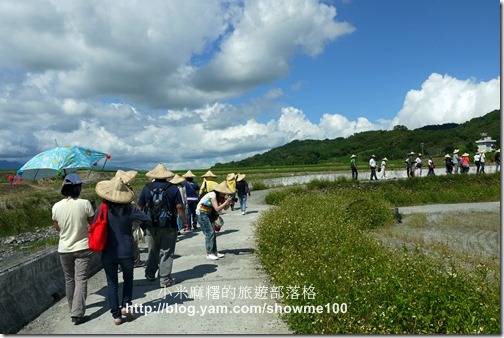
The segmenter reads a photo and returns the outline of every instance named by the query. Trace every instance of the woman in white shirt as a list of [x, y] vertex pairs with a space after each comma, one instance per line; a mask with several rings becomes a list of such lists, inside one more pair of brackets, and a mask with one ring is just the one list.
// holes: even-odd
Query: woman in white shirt
[[386, 174], [386, 167], [388, 159], [385, 156], [382, 160], [381, 165], [381, 179], [387, 179]]
[[92, 253], [89, 249], [88, 244], [88, 228], [94, 216], [94, 211], [91, 204], [88, 200], [79, 198], [81, 190], [82, 184], [80, 177], [76, 174], [72, 173], [65, 177], [61, 192], [66, 197], [53, 205], [52, 210], [52, 217], [54, 226], [59, 233], [59, 241], [58, 250], [65, 278], [65, 289], [72, 320], [76, 326], [90, 320], [90, 316], [85, 316], [87, 291], [88, 271]]
[[422, 155], [423, 154], [419, 153], [415, 161], [416, 163], [416, 168], [418, 171], [418, 175], [416, 176], [421, 177], [422, 175], [422, 164], [423, 166], [422, 159]]

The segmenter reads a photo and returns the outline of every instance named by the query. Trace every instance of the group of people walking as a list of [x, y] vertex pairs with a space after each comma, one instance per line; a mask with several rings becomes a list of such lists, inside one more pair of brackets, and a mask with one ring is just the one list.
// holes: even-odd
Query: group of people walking
[[[378, 180], [377, 171], [381, 173], [381, 179], [387, 179], [386, 173], [386, 169], [388, 160], [386, 157], [382, 158], [380, 166], [377, 165], [377, 157], [374, 155], [372, 155], [369, 161], [369, 165], [371, 172], [370, 176], [370, 180]], [[351, 166], [352, 179], [358, 180], [357, 158], [357, 155], [353, 154], [352, 153], [350, 162]]]
[[[470, 169], [470, 161], [469, 154], [465, 153], [459, 156], [460, 149], [455, 149], [452, 155], [446, 153], [445, 158], [446, 174], [459, 173], [468, 173]], [[421, 177], [423, 173], [423, 153], [409, 152], [405, 161], [407, 177]], [[380, 179], [387, 179], [387, 167], [388, 161], [387, 157], [383, 157], [379, 166], [375, 155], [372, 155], [369, 161], [370, 175], [370, 180], [378, 180], [377, 172], [380, 173]], [[478, 150], [475, 154], [473, 159], [476, 166], [476, 173], [485, 173], [486, 156], [484, 150]], [[357, 154], [352, 154], [350, 158], [350, 164], [352, 179], [358, 180], [357, 158]], [[428, 156], [427, 165], [428, 171], [427, 176], [435, 175], [435, 170], [436, 166], [432, 156]], [[500, 171], [500, 149], [497, 149], [493, 158], [496, 166], [496, 172]]]
[[[462, 154], [461, 156], [458, 155], [460, 150], [455, 148], [452, 155], [448, 154], [445, 155], [445, 161], [446, 173], [449, 174], [468, 173], [470, 169], [470, 156], [467, 152]], [[483, 150], [478, 150], [474, 155], [473, 160], [476, 167], [476, 173], [485, 173], [486, 157], [486, 152]], [[498, 172], [500, 171], [500, 149], [497, 149], [493, 158], [494, 163], [495, 161], [495, 171]]]
[[[224, 181], [216, 183], [217, 176], [210, 171], [202, 175], [203, 181], [201, 188], [193, 179], [197, 177], [190, 170], [180, 177], [169, 170], [160, 162], [154, 169], [145, 174], [151, 180], [142, 189], [135, 203], [135, 194], [129, 183], [138, 175], [136, 171], [117, 171], [112, 179], [98, 182], [95, 188], [96, 194], [102, 198], [102, 202], [95, 211], [90, 201], [80, 198], [82, 180], [75, 172], [64, 177], [61, 193], [65, 197], [52, 207], [52, 219], [60, 237], [58, 249], [65, 279], [65, 288], [72, 322], [77, 325], [90, 321], [90, 316], [85, 315], [88, 273], [92, 252], [88, 246], [88, 227], [96, 220], [101, 208], [106, 208], [108, 237], [101, 255], [101, 260], [107, 280], [107, 299], [114, 323], [119, 326], [125, 318], [135, 316], [131, 311], [133, 288], [133, 274], [135, 262], [139, 260], [138, 238], [146, 236], [148, 245], [148, 257], [145, 266], [145, 278], [150, 281], [158, 281], [161, 288], [176, 284], [171, 275], [177, 238], [181, 230], [186, 232], [198, 229], [198, 224], [205, 236], [206, 259], [217, 260], [225, 256], [217, 250], [216, 236], [215, 232], [219, 230], [214, 224], [220, 213], [240, 200], [240, 209], [245, 216], [247, 197], [251, 193], [244, 174], [229, 174]], [[119, 297], [119, 270], [123, 275], [123, 285], [121, 297]], [[161, 214], [168, 215], [164, 223]]]

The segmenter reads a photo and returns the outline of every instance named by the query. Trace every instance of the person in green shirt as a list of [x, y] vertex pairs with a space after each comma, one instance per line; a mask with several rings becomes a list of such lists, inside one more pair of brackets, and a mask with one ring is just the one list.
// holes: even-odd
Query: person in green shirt
[[351, 156], [350, 165], [351, 163], [352, 179], [353, 179], [357, 180], [358, 176], [357, 165], [356, 163], [357, 155], [353, 154]]

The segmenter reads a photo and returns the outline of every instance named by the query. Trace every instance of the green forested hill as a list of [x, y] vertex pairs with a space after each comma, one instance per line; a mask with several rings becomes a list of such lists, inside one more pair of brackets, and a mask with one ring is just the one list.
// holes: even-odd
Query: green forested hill
[[285, 145], [240, 161], [235, 161], [227, 163], [216, 163], [213, 168], [238, 167], [276, 166], [287, 165], [320, 164], [347, 160], [351, 154], [355, 153], [361, 158], [368, 158], [373, 154], [382, 157], [386, 156], [390, 159], [402, 159], [409, 151], [421, 152], [423, 143], [423, 150], [426, 155], [439, 156], [452, 152], [454, 148], [459, 148], [463, 152], [474, 153], [477, 148], [475, 141], [481, 138], [480, 134], [484, 132], [493, 139], [497, 140], [497, 148], [500, 143], [500, 109], [461, 124], [450, 123], [441, 125], [427, 126], [409, 131], [405, 126], [395, 126], [394, 130], [386, 131], [382, 130], [361, 132], [346, 138], [341, 137], [334, 139], [293, 141]]

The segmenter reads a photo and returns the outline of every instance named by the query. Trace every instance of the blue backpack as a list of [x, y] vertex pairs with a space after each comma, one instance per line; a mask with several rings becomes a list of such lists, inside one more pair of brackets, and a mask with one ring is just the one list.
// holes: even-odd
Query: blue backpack
[[153, 183], [146, 184], [149, 187], [151, 196], [147, 203], [146, 208], [146, 212], [151, 218], [153, 228], [154, 227], [169, 227], [171, 219], [174, 216], [169, 207], [169, 204], [167, 196], [167, 190], [172, 185], [168, 181], [166, 184], [158, 188], [157, 189]]

